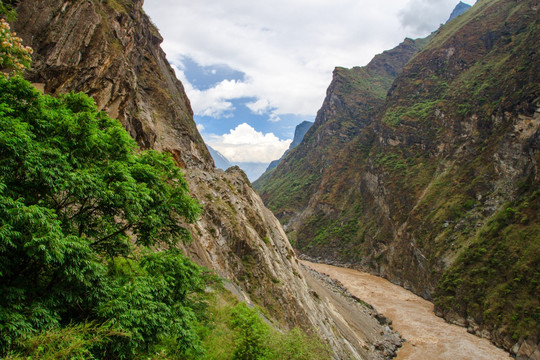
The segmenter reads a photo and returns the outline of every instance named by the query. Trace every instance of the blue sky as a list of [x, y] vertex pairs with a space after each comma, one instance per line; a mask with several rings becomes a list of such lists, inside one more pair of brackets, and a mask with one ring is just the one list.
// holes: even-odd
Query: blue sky
[[[275, 119], [271, 119], [269, 111], [276, 110], [271, 108], [265, 110], [258, 113], [252, 110], [248, 105], [257, 102], [258, 98], [254, 96], [250, 97], [245, 96], [229, 100], [231, 107], [225, 110], [218, 116], [205, 115], [200, 113], [195, 115], [195, 121], [203, 127], [205, 133], [221, 135], [228, 132], [232, 129], [243, 123], [247, 123], [255, 129], [264, 133], [272, 132], [278, 137], [282, 139], [288, 139], [293, 137], [295, 126], [304, 120], [313, 121], [315, 116], [309, 115], [285, 114], [279, 114], [279, 120]], [[178, 59], [174, 62], [181, 65], [184, 75], [188, 82], [196, 89], [202, 91], [212, 89], [222, 82], [227, 81], [246, 82], [246, 74], [240, 71], [231, 68], [225, 64], [219, 64], [208, 66], [202, 66], [192, 59], [186, 56]]]
[[195, 114], [194, 118], [205, 141], [233, 162], [269, 162], [280, 157], [290, 144], [296, 125], [305, 120], [313, 121], [326, 93], [335, 66], [363, 66], [376, 54], [396, 46], [406, 37], [424, 37], [445, 21], [459, 0], [261, 0], [257, 1], [247, 0], [145, 0], [144, 8], [159, 29], [164, 38], [163, 48], [185, 88]]

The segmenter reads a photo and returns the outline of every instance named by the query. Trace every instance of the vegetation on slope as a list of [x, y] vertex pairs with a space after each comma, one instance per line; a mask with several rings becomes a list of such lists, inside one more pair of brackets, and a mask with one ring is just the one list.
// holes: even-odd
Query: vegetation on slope
[[445, 273], [438, 285], [435, 301], [438, 310], [444, 313], [456, 313], [464, 317], [472, 317], [477, 325], [487, 325], [492, 332], [503, 327], [516, 340], [539, 332], [540, 316], [539, 290], [540, 286], [540, 209], [539, 192], [536, 190], [532, 193], [525, 193], [513, 202], [506, 204], [480, 229], [454, 263]]
[[[329, 145], [342, 141], [336, 129], [352, 120], [350, 114], [362, 108], [363, 102], [342, 100], [343, 107], [324, 105], [319, 114], [330, 109], [332, 128], [310, 133], [301, 146], [266, 179], [261, 189], [263, 197], [279, 217], [282, 213], [282, 202], [289, 209], [296, 209], [296, 214], [281, 218], [287, 223], [291, 219], [289, 234], [296, 247], [313, 256], [357, 264], [379, 271], [428, 298], [434, 298], [438, 309], [450, 318], [456, 314], [475, 330], [489, 330], [494, 341], [510, 350], [517, 340], [540, 333], [538, 269], [539, 246], [537, 197], [539, 157], [537, 111], [540, 95], [539, 62], [540, 34], [537, 11], [531, 1], [486, 0], [479, 2], [469, 11], [441, 27], [422, 51], [415, 55], [393, 83], [381, 108], [373, 115], [376, 120], [330, 154]], [[302, 195], [310, 201], [298, 204], [290, 188], [297, 178], [308, 182], [304, 188], [314, 190]], [[362, 93], [351, 87], [342, 86], [341, 98], [350, 100]], [[319, 174], [317, 185], [309, 183], [308, 174]], [[325, 159], [322, 167], [312, 159]], [[304, 163], [316, 164], [314, 168], [305, 168]]]
[[211, 314], [209, 318], [199, 323], [199, 334], [203, 340], [202, 347], [207, 350], [202, 354], [192, 354], [186, 358], [192, 360], [269, 360], [277, 359], [292, 360], [319, 360], [331, 358], [329, 350], [326, 346], [319, 342], [318, 338], [306, 335], [302, 330], [295, 328], [287, 332], [279, 332], [269, 324], [263, 310], [257, 307], [250, 308], [245, 303], [241, 303], [224, 290], [221, 290], [208, 295], [209, 310]]
[[173, 249], [159, 252], [150, 251], [156, 247], [172, 247], [179, 241], [189, 238], [189, 233], [178, 224], [181, 219], [193, 221], [200, 211], [197, 203], [189, 197], [186, 184], [170, 156], [153, 151], [137, 152], [136, 144], [118, 122], [97, 111], [91, 99], [81, 94], [70, 94], [57, 99], [39, 94], [30, 84], [17, 77], [0, 77], [0, 239], [0, 269], [2, 298], [0, 302], [0, 353], [14, 350], [27, 339], [47, 331], [73, 331], [74, 341], [86, 336], [78, 333], [86, 331], [105, 337], [101, 342], [90, 341], [84, 351], [115, 357], [128, 357], [138, 352], [148, 352], [163, 341], [171, 341], [180, 353], [197, 347], [193, 324], [197, 317], [196, 308], [201, 305], [197, 294], [203, 291], [207, 283], [201, 269]]
[[347, 156], [349, 143], [359, 136], [362, 130], [373, 121], [377, 112], [384, 103], [384, 99], [394, 80], [411, 57], [425, 45], [424, 39], [405, 39], [403, 43], [391, 50], [378, 55], [366, 66], [349, 69], [338, 67], [334, 70], [333, 79], [322, 109], [318, 113], [317, 118], [299, 146], [289, 152], [277, 168], [271, 174], [266, 174], [254, 182], [254, 187], [258, 190], [266, 204], [277, 216], [282, 223], [287, 223], [291, 217], [306, 208], [312, 195], [320, 190], [325, 176], [331, 166]]

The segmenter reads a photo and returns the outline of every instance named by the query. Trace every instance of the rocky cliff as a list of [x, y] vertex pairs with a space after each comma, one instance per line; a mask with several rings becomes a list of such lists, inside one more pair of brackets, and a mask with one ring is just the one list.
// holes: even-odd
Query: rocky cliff
[[263, 199], [286, 226], [296, 247], [308, 255], [327, 261], [346, 263], [380, 274], [434, 301], [440, 314], [526, 359], [538, 357], [539, 307], [540, 223], [538, 201], [540, 148], [539, 143], [540, 113], [539, 44], [538, 3], [534, 1], [483, 0], [465, 13], [441, 27], [419, 53], [411, 54], [401, 63], [403, 70], [379, 88], [377, 78], [355, 75], [370, 68], [337, 69], [315, 123], [300, 146], [293, 150], [260, 187]]
[[31, 82], [44, 84], [46, 93], [55, 94], [75, 90], [84, 92], [93, 97], [99, 109], [106, 109], [111, 116], [119, 119], [143, 149], [152, 148], [172, 152], [179, 165], [192, 167], [213, 168], [213, 162], [193, 122], [191, 107], [181, 84], [175, 77], [159, 44], [163, 41], [157, 30], [142, 10], [142, 1], [112, 1], [22, 1], [18, 7], [18, 20], [15, 28], [21, 36], [35, 51], [33, 70], [28, 77]]
[[[418, 52], [426, 40], [405, 39], [400, 45], [375, 57], [367, 66], [348, 69], [336, 68], [323, 105], [317, 115], [314, 125], [309, 129], [300, 145], [288, 153], [274, 172], [256, 182], [256, 186], [265, 202], [277, 215], [282, 222], [287, 224], [292, 217], [302, 216], [302, 210], [306, 208], [312, 194], [316, 193], [318, 188], [326, 186], [324, 182], [345, 181], [343, 171], [339, 171], [339, 176], [333, 176], [325, 180], [325, 173], [338, 173], [327, 171], [330, 166], [338, 163], [338, 159], [347, 159], [351, 152], [346, 149], [351, 141], [361, 135], [361, 131], [372, 123], [377, 112], [384, 103], [384, 99], [394, 80], [408, 61]], [[291, 239], [294, 243], [296, 232], [291, 232]]]
[[228, 287], [248, 303], [255, 303], [265, 308], [277, 327], [299, 326], [327, 341], [332, 347], [336, 358], [379, 359], [390, 357], [400, 341], [384, 322], [377, 319], [373, 310], [356, 303], [352, 305], [353, 313], [350, 317], [338, 312], [322, 294], [311, 289], [307, 283], [317, 281], [301, 268], [278, 221], [264, 205], [241, 170], [232, 168], [226, 172], [216, 169], [192, 119], [192, 110], [181, 83], [177, 80], [160, 47], [161, 37], [142, 9], [142, 1], [110, 0], [48, 0], [44, 1], [22, 0], [17, 7], [18, 17], [15, 28], [27, 45], [34, 47], [34, 65], [27, 77], [47, 93], [59, 94], [71, 91], [83, 91], [94, 98], [99, 108], [118, 118], [143, 148], [152, 148], [172, 153], [178, 165], [182, 166], [191, 191], [205, 208], [198, 222], [191, 226], [193, 242], [184, 249], [195, 261], [217, 271], [220, 276], [229, 280]]

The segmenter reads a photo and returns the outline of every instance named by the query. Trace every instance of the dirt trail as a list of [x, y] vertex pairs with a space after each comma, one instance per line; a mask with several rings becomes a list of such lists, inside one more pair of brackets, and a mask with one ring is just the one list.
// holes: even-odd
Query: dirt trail
[[465, 328], [447, 323], [433, 313], [433, 304], [403, 288], [393, 284], [382, 278], [365, 273], [350, 269], [303, 261], [304, 264], [341, 282], [352, 294], [369, 303], [393, 322], [393, 328], [397, 331], [407, 340], [397, 354], [397, 359], [404, 360], [497, 360], [501, 359], [507, 360], [511, 358], [506, 352], [496, 347], [487, 340], [468, 333]]

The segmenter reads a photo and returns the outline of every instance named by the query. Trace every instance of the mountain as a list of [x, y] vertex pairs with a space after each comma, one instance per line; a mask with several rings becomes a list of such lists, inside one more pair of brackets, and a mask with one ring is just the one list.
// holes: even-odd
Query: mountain
[[313, 124], [313, 122], [305, 121], [296, 126], [295, 131], [295, 132], [292, 143], [290, 145], [289, 150], [294, 148], [299, 145], [307, 132]]
[[226, 157], [219, 152], [208, 145], [206, 145], [214, 161], [215, 166], [220, 169], [225, 170], [226, 170], [230, 167], [233, 166]]
[[356, 302], [338, 306], [332, 305], [331, 291], [312, 287], [318, 281], [301, 267], [280, 224], [252, 188], [243, 171], [236, 166], [224, 171], [215, 169], [214, 162], [195, 125], [191, 107], [182, 85], [176, 78], [160, 46], [162, 39], [157, 29], [143, 11], [141, 1], [106, 0], [100, 1], [76, 0], [67, 2], [62, 0], [22, 0], [17, 2], [18, 17], [13, 26], [25, 44], [34, 49], [32, 70], [27, 73], [27, 78], [48, 94], [59, 95], [79, 90], [91, 96], [99, 109], [119, 119], [142, 149], [154, 149], [171, 153], [184, 174], [191, 193], [204, 208], [196, 223], [188, 225], [193, 241], [182, 246], [185, 253], [196, 262], [211, 269], [222, 278], [233, 296], [251, 305], [256, 304], [264, 309], [268, 321], [274, 327], [285, 330], [299, 327], [312, 337], [322, 339], [329, 344], [336, 359], [388, 359], [400, 343], [383, 319], [371, 309]]
[[292, 143], [290, 145], [288, 150], [284, 153], [280, 159], [272, 161], [268, 166], [265, 171], [267, 172], [273, 168], [277, 167], [283, 158], [289, 151], [299, 145], [309, 129], [313, 124], [313, 122], [305, 121], [296, 126], [294, 135]]
[[[405, 65], [422, 47], [427, 41], [422, 39], [413, 40], [407, 38], [395, 48], [378, 55], [366, 66], [347, 69], [339, 67], [334, 70], [332, 82], [327, 90], [326, 98], [322, 108], [318, 112], [315, 122], [306, 135], [300, 145], [288, 153], [277, 168], [257, 181], [256, 185], [264, 201], [285, 225], [291, 218], [298, 216], [307, 205], [311, 196], [322, 183], [321, 169], [325, 169], [340, 156], [346, 157], [343, 146], [360, 135], [362, 129], [370, 125], [376, 112], [384, 103], [385, 97], [393, 82]], [[294, 243], [294, 232], [288, 238]]]
[[540, 211], [538, 202], [540, 150], [540, 72], [540, 33], [538, 6], [536, 1], [484, 0], [431, 35], [426, 45], [408, 39], [395, 49], [377, 56], [364, 68], [336, 69], [324, 102], [312, 127], [300, 145], [289, 153], [272, 173], [257, 183], [262, 198], [283, 224], [293, 245], [301, 252], [321, 261], [331, 261], [370, 270], [435, 302], [437, 312], [448, 320], [464, 326], [524, 359], [534, 358], [540, 331], [538, 318], [540, 273]]
[[471, 8], [471, 6], [470, 5], [460, 1], [456, 6], [452, 12], [448, 20], [446, 21], [448, 22], [452, 20], [465, 12]]

